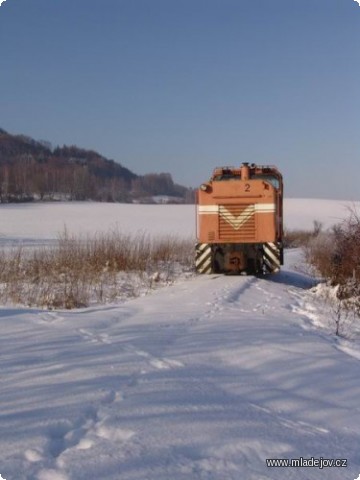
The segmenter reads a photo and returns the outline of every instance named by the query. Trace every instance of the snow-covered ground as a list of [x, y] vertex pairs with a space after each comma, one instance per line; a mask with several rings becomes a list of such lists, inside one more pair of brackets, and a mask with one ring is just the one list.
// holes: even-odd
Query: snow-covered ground
[[[359, 441], [360, 437], [360, 351], [357, 341], [336, 340], [322, 325], [329, 324], [328, 313], [308, 289], [314, 281], [302, 272], [300, 251], [289, 251], [286, 256], [286, 265], [279, 274], [264, 278], [214, 275], [194, 277], [122, 304], [71, 311], [50, 311], [4, 307], [0, 311], [0, 473], [5, 480], [316, 480], [355, 480], [360, 473]], [[100, 217], [87, 226], [89, 232], [113, 225], [114, 217], [105, 217], [105, 206], [94, 204], [0, 207], [4, 239], [21, 238], [41, 242], [55, 237], [59, 212], [67, 210], [68, 228], [94, 221], [95, 210]], [[138, 222], [152, 233], [173, 233], [173, 226], [181, 231], [194, 220], [181, 212], [192, 207], [172, 206], [120, 206], [128, 225]], [[347, 467], [267, 467], [266, 459], [347, 459]], [[307, 217], [311, 227], [315, 210], [314, 205]], [[332, 204], [325, 218], [336, 215]], [[162, 209], [161, 222], [157, 216], [154, 209]]]
[[[191, 205], [138, 205], [85, 202], [60, 202], [58, 203], [0, 204], [0, 245], [18, 240], [31, 244], [55, 239], [66, 228], [72, 233], [85, 235], [112, 230], [118, 230], [125, 233], [147, 232], [151, 234], [174, 234], [189, 237], [195, 237], [195, 207]], [[284, 206], [285, 227], [291, 229], [312, 229], [314, 220], [320, 220], [326, 228], [340, 221], [347, 216], [350, 208], [356, 207], [360, 211], [360, 202], [354, 203], [348, 201], [309, 199], [285, 199]]]

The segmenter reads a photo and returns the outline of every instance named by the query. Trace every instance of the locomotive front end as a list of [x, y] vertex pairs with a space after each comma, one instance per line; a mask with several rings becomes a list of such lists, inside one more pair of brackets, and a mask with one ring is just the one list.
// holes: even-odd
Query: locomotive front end
[[251, 165], [244, 163], [239, 168], [231, 167], [221, 167], [215, 169], [210, 180], [200, 186], [197, 196], [197, 231], [196, 268], [199, 273], [262, 273], [278, 271], [282, 262], [282, 198], [283, 192], [282, 177], [276, 167]]

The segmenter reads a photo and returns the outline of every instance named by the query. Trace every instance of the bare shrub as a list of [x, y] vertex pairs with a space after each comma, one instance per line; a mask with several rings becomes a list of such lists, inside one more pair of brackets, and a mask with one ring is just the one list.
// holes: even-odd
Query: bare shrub
[[303, 247], [307, 246], [310, 241], [315, 238], [319, 236], [322, 232], [323, 226], [321, 222], [316, 219], [313, 223], [313, 229], [311, 230], [296, 229], [292, 230], [284, 229], [284, 248], [296, 248]]
[[301, 247], [307, 244], [308, 242], [312, 237], [312, 233], [311, 231], [301, 230], [285, 230], [284, 233], [284, 247], [287, 248], [296, 248]]
[[308, 264], [314, 268], [316, 274], [320, 274], [323, 278], [330, 279], [332, 278], [333, 267], [331, 261], [334, 255], [335, 248], [333, 236], [332, 232], [325, 232], [327, 233], [322, 233], [317, 236], [310, 239], [304, 247], [305, 258]]
[[343, 300], [342, 300], [338, 298], [337, 299], [332, 309], [332, 314], [335, 325], [335, 335], [338, 336], [343, 336], [343, 331], [344, 325], [349, 315], [349, 310]]
[[333, 269], [333, 280], [337, 283], [344, 284], [351, 280], [353, 280], [355, 284], [358, 284], [360, 279], [360, 217], [355, 210], [351, 210], [349, 217], [340, 225], [336, 226], [334, 229], [334, 235], [335, 251], [332, 259]]
[[[329, 279], [333, 285], [338, 285], [345, 286], [352, 282], [352, 291], [359, 284], [360, 274], [360, 218], [355, 210], [351, 210], [349, 217], [340, 224], [333, 227], [331, 231], [317, 235], [314, 239], [310, 240], [305, 248], [305, 252], [308, 262], [312, 264], [324, 278]], [[345, 293], [347, 289], [342, 287], [341, 291]]]
[[360, 217], [355, 209], [351, 209], [348, 217], [341, 224], [334, 226], [332, 230], [326, 233], [322, 233], [308, 243], [304, 250], [307, 262], [312, 265], [317, 273], [327, 280], [329, 286], [336, 287], [336, 297], [332, 304], [332, 309], [336, 327], [336, 335], [341, 335], [342, 325], [347, 321], [350, 314], [360, 315]]

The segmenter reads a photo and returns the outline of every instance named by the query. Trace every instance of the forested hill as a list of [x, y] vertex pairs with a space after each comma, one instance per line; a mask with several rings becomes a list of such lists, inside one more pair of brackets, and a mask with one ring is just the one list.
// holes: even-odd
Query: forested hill
[[0, 203], [40, 200], [90, 200], [120, 202], [153, 202], [155, 196], [165, 196], [167, 202], [187, 203], [193, 201], [193, 190], [173, 183], [170, 173], [151, 173], [143, 176], [137, 175], [117, 162], [108, 159], [95, 151], [83, 149], [76, 146], [64, 146], [53, 149], [50, 143], [45, 141], [37, 141], [25, 135], [13, 135], [0, 128]]

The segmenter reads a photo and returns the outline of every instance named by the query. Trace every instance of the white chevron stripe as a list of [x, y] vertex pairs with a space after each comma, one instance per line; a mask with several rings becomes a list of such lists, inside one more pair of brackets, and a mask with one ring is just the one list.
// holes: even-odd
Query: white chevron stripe
[[219, 210], [219, 206], [217, 205], [202, 205], [198, 206], [198, 213], [201, 214], [218, 214]]
[[276, 207], [275, 204], [255, 204], [255, 211], [258, 213], [264, 213], [271, 212], [275, 212]]
[[219, 215], [227, 222], [236, 230], [239, 230], [242, 225], [254, 215], [254, 205], [250, 205], [244, 210], [243, 210], [239, 216], [235, 216], [230, 212], [223, 206], [220, 206]]
[[[275, 212], [276, 208], [275, 204], [270, 203], [268, 204], [260, 204], [250, 205], [248, 206], [254, 207], [256, 213], [268, 213]], [[198, 213], [201, 214], [218, 214], [219, 212], [219, 205], [199, 205], [198, 208]]]

